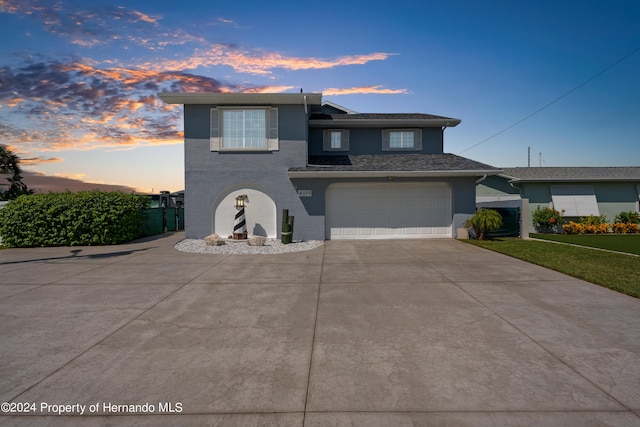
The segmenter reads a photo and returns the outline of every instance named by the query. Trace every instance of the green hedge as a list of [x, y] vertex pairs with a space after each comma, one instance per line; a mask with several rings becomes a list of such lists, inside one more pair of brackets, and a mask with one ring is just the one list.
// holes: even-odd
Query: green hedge
[[147, 207], [150, 199], [146, 196], [116, 192], [85, 191], [76, 193], [71, 192], [28, 195], [22, 196], [12, 201], [0, 210], [0, 234], [3, 246], [20, 247], [51, 246], [99, 245], [116, 244], [129, 241], [140, 236], [142, 232], [143, 209]]

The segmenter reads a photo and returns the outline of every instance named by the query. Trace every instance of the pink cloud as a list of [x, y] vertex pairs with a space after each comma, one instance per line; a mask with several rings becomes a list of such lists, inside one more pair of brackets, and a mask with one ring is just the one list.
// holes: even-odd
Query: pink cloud
[[407, 89], [386, 89], [379, 85], [374, 86], [366, 86], [347, 88], [330, 88], [323, 90], [323, 95], [339, 95], [362, 94], [411, 94]]

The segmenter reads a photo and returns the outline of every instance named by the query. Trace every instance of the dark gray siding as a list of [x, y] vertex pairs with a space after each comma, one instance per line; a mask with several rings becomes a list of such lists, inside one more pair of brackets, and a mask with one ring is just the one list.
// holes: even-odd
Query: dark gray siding
[[[427, 154], [438, 154], [443, 153], [443, 132], [441, 128], [422, 128], [422, 150], [416, 151], [383, 151], [382, 146], [382, 133], [386, 128], [342, 128], [338, 127], [334, 129], [349, 129], [349, 154], [357, 155], [376, 154], [393, 154], [404, 153]], [[323, 129], [319, 128], [312, 128], [309, 133], [309, 155], [336, 155], [345, 154], [345, 152], [328, 152], [323, 150]]]

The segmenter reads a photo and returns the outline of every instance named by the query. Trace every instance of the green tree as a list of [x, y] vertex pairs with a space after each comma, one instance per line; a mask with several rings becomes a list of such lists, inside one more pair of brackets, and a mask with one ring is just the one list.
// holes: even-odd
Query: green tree
[[478, 240], [484, 240], [488, 232], [500, 228], [503, 223], [501, 215], [497, 211], [492, 209], [481, 208], [476, 211], [477, 212], [464, 223], [465, 227], [471, 227], [475, 232]]
[[12, 152], [4, 146], [0, 145], [0, 174], [11, 174], [11, 177], [7, 178], [11, 185], [8, 190], [0, 193], [0, 200], [11, 200], [25, 194], [33, 194], [33, 190], [28, 189], [26, 185], [22, 182], [21, 169], [19, 165], [19, 158]]

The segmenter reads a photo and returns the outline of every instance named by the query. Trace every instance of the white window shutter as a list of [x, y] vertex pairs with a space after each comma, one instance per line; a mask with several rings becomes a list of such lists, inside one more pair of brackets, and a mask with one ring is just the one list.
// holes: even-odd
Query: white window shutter
[[210, 151], [220, 151], [221, 146], [220, 117], [220, 110], [216, 108], [211, 108], [210, 131]]
[[268, 133], [267, 137], [268, 141], [268, 150], [275, 151], [279, 151], [278, 123], [278, 108], [269, 108], [269, 116]]
[[349, 149], [349, 130], [344, 130], [342, 131], [341, 140], [341, 149], [345, 151], [348, 151]]
[[560, 211], [564, 210], [564, 216], [569, 217], [577, 217], [593, 215], [596, 216], [600, 215], [598, 203], [593, 186], [583, 185], [562, 185], [554, 186], [550, 186], [552, 201], [554, 209]]

